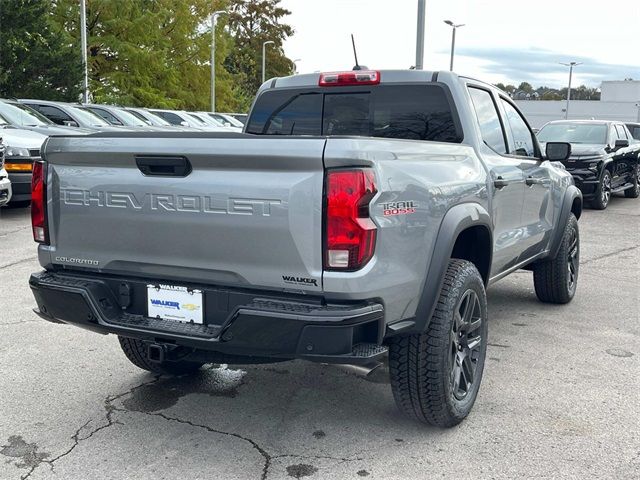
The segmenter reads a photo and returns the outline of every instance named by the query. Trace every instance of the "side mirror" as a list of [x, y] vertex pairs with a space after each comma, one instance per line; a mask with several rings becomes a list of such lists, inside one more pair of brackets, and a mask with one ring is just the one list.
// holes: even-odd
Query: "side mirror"
[[628, 139], [617, 139], [615, 142], [614, 148], [617, 150], [617, 149], [624, 148], [628, 147], [630, 144]]
[[190, 124], [186, 121], [181, 121], [180, 124], [182, 126], [188, 127], [189, 125]]
[[76, 121], [70, 120], [66, 120], [62, 123], [66, 126], [78, 128], [79, 126], [79, 125]]
[[566, 160], [570, 157], [571, 153], [571, 144], [566, 142], [546, 142], [546, 156], [548, 160], [553, 161], [562, 161]]

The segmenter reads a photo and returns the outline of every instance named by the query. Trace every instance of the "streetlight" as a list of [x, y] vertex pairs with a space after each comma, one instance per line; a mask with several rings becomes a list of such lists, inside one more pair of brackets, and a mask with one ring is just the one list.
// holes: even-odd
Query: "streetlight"
[[262, 83], [264, 83], [266, 79], [266, 70], [265, 72], [266, 66], [266, 45], [269, 44], [273, 44], [276, 42], [268, 40], [270, 41], [267, 41], [263, 42], [262, 49]]
[[572, 76], [572, 72], [574, 67], [582, 64], [583, 63], [571, 62], [569, 63], [560, 63], [561, 65], [570, 67], [569, 79], [567, 96], [565, 114], [565, 119], [568, 119], [570, 99], [571, 93]]
[[83, 69], [83, 103], [88, 103], [89, 101], [88, 70], [87, 57], [87, 42], [86, 19], [86, 5], [85, 0], [81, 0], [80, 3], [80, 25], [82, 57]]
[[424, 42], [425, 24], [425, 20], [426, 0], [418, 0], [417, 11], [417, 20], [416, 43], [416, 53], [415, 70], [423, 70], [424, 52]]
[[463, 24], [455, 24], [450, 20], [443, 20], [445, 21], [443, 22], [452, 27], [452, 40], [450, 58], [450, 71], [453, 71], [455, 44], [456, 32], [457, 28], [463, 27], [465, 25]]
[[294, 74], [297, 74], [297, 62], [301, 61], [303, 59], [298, 59], [300, 58], [293, 60], [292, 62], [294, 65]]
[[211, 49], [211, 77], [210, 86], [211, 90], [210, 94], [211, 102], [211, 111], [215, 113], [215, 47], [215, 30], [216, 20], [219, 15], [226, 14], [226, 11], [216, 11], [211, 14], [211, 32], [212, 36]]

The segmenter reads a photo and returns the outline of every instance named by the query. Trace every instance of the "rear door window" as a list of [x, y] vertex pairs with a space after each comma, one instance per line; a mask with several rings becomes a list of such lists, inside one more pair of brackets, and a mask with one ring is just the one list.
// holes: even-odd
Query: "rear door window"
[[441, 85], [383, 85], [368, 90], [364, 88], [337, 89], [300, 92], [284, 90], [276, 90], [262, 94], [256, 102], [247, 129], [248, 133], [268, 135], [296, 135], [359, 136], [426, 140], [458, 143], [462, 141], [462, 133], [450, 100]]
[[507, 151], [504, 132], [502, 127], [497, 109], [490, 92], [482, 89], [470, 87], [469, 91], [476, 114], [477, 120], [480, 127], [482, 137], [484, 142], [497, 153], [506, 154]]
[[500, 100], [505, 113], [507, 127], [510, 133], [508, 136], [509, 142], [509, 152], [511, 155], [532, 157], [536, 155], [534, 147], [533, 134], [520, 114], [511, 103], [501, 98]]

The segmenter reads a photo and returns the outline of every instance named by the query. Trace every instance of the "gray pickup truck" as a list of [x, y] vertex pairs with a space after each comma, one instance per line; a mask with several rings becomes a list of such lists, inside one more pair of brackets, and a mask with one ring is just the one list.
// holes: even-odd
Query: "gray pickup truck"
[[518, 269], [531, 269], [538, 299], [552, 303], [568, 303], [575, 295], [579, 265], [578, 219], [582, 210], [582, 195], [560, 163], [570, 155], [570, 144], [548, 142], [544, 156], [527, 122], [510, 99], [490, 85], [447, 72], [407, 71], [356, 71], [275, 78], [263, 84], [258, 94], [243, 133], [205, 133], [103, 132], [84, 137], [52, 137], [45, 143], [43, 161], [35, 164], [33, 188], [33, 230], [43, 270], [29, 279], [37, 304], [36, 313], [47, 321], [70, 324], [104, 334], [116, 334], [127, 357], [138, 367], [164, 375], [196, 372], [204, 363], [263, 363], [295, 359], [372, 367], [388, 356], [391, 385], [398, 406], [412, 418], [439, 426], [452, 426], [466, 418], [478, 394], [487, 349], [487, 286]]

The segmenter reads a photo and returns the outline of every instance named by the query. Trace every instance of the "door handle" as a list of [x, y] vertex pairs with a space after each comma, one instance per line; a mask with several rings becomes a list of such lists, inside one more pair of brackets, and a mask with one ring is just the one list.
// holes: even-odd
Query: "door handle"
[[144, 156], [140, 155], [136, 157], [136, 164], [139, 170], [146, 176], [157, 176], [180, 177], [185, 177], [191, 173], [192, 169], [190, 162], [186, 157], [166, 156]]
[[498, 189], [501, 189], [508, 185], [510, 182], [506, 180], [505, 180], [500, 176], [498, 176], [494, 181], [494, 187]]

